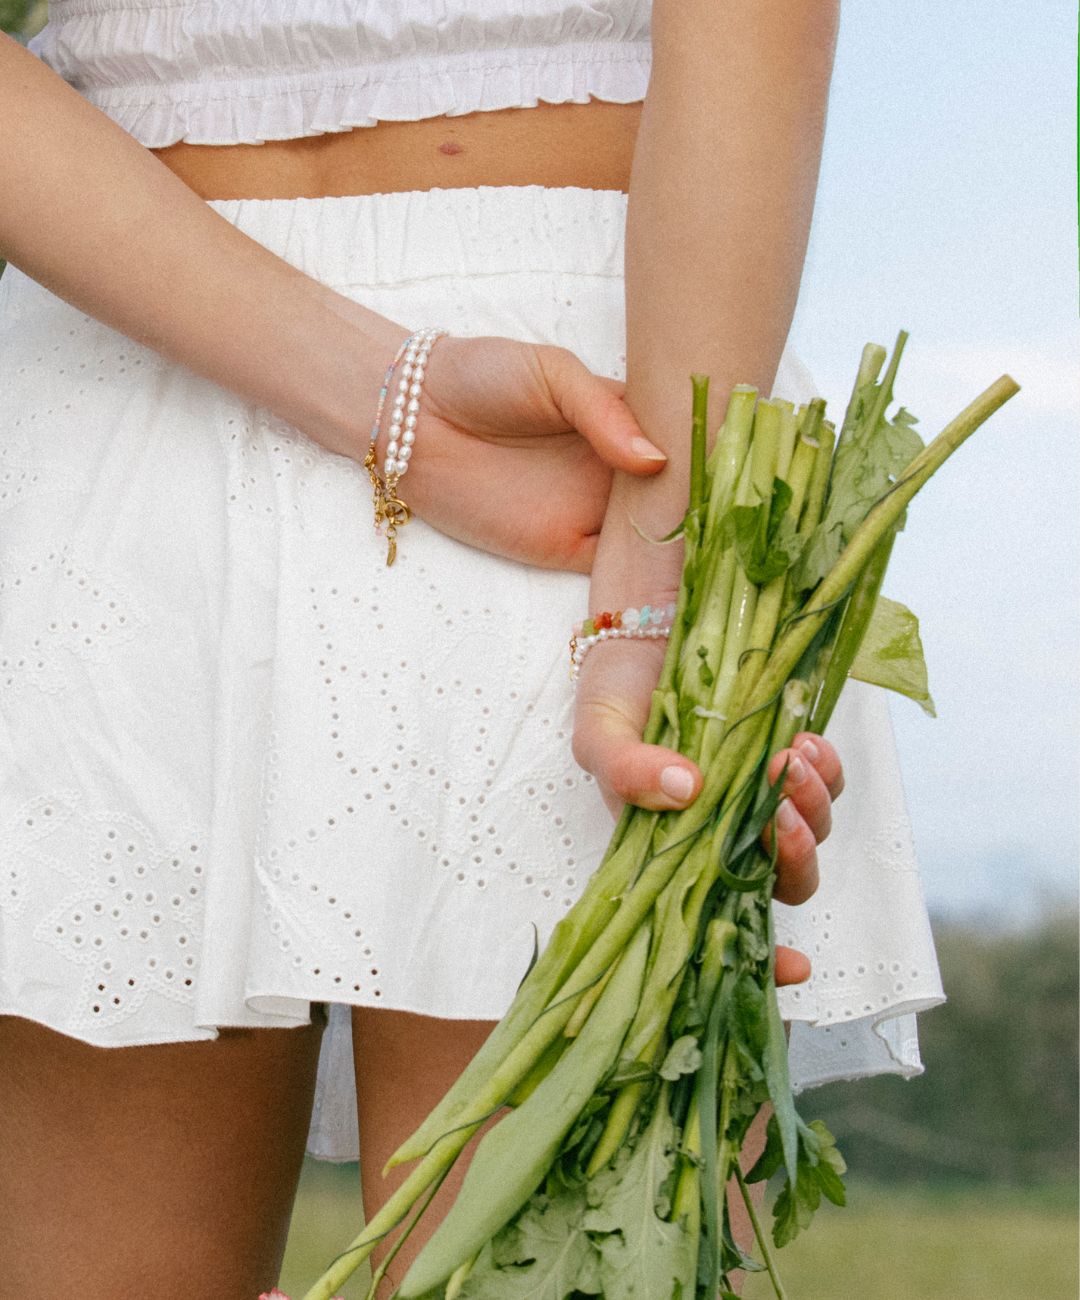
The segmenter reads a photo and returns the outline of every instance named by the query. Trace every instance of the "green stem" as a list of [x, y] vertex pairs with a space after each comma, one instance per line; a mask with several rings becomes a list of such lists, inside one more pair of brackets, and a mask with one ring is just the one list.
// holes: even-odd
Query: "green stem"
[[787, 480], [798, 432], [798, 421], [796, 417], [794, 405], [789, 401], [773, 398], [773, 402], [780, 412], [780, 427], [777, 458], [775, 469], [776, 477]]
[[869, 343], [864, 346], [861, 356], [859, 368], [836, 442], [837, 451], [862, 418], [864, 390], [870, 385], [875, 384], [886, 359], [887, 352], [881, 345]]
[[834, 606], [845, 597], [882, 538], [893, 528], [905, 508], [933, 474], [985, 420], [1020, 389], [1008, 375], [999, 378], [962, 411], [910, 464], [901, 480], [870, 509], [834, 565], [809, 598], [802, 614], [781, 636], [755, 689], [747, 702], [748, 712], [774, 698]]
[[476, 1099], [487, 1096], [491, 1077], [533, 1028], [550, 1001], [557, 995], [619, 909], [619, 897], [630, 888], [650, 853], [657, 815], [638, 809], [627, 821], [627, 829], [620, 843], [610, 847], [596, 872], [591, 877], [576, 906], [560, 920], [543, 952], [522, 984], [510, 1008], [466, 1068], [418, 1129], [393, 1154], [387, 1168], [422, 1157], [442, 1135], [485, 1109]]
[[[677, 1222], [684, 1217], [695, 1217], [700, 1223], [700, 1167], [693, 1158], [687, 1160], [678, 1177], [672, 1201], [672, 1221]], [[692, 1096], [683, 1131], [681, 1145], [691, 1157], [701, 1156], [700, 1116], [698, 1095], [696, 1091]]]
[[[773, 642], [780, 619], [787, 588], [787, 573], [780, 575], [767, 584], [759, 594], [747, 646], [732, 695], [733, 700], [744, 698], [762, 671]], [[797, 526], [807, 492], [817, 450], [808, 443], [801, 442], [791, 459], [788, 482], [792, 495], [787, 514], [793, 526]]]
[[[693, 574], [693, 590], [688, 602], [688, 628], [681, 650], [677, 677], [680, 703], [684, 713], [694, 705], [708, 706], [712, 698], [712, 689], [701, 680], [702, 663], [714, 680], [722, 657], [736, 567], [733, 547], [719, 545], [718, 528], [733, 504], [746, 505], [753, 503], [752, 457], [747, 454], [755, 424], [755, 389], [740, 386], [732, 393], [725, 422], [714, 450], [716, 475], [710, 494], [703, 562]], [[693, 727], [692, 736], [701, 730]]]
[[800, 532], [808, 535], [819, 523], [823, 512], [826, 493], [828, 485], [836, 437], [834, 428], [830, 421], [821, 418], [813, 434], [818, 444], [818, 451], [814, 460], [809, 484], [799, 523]]
[[405, 1242], [439, 1190], [446, 1175], [433, 1182], [415, 1213], [411, 1222], [400, 1233], [391, 1250], [387, 1252], [377, 1269], [374, 1270], [369, 1287], [365, 1294], [365, 1300], [375, 1300], [379, 1285]]
[[460, 1292], [480, 1253], [479, 1250], [469, 1259], [464, 1262], [450, 1277], [445, 1284], [444, 1300], [455, 1300]]
[[808, 730], [823, 734], [834, 709], [868, 627], [882, 586], [896, 536], [895, 527], [882, 539], [856, 582], [846, 606], [834, 643], [829, 649], [825, 676], [808, 725]]
[[750, 443], [757, 394], [757, 390], [747, 385], [737, 385], [732, 388], [724, 420], [708, 462], [708, 471], [711, 484], [705, 534], [710, 550], [714, 542], [716, 530], [734, 498]]
[[707, 408], [709, 381], [708, 376], [695, 373], [691, 375], [692, 389], [692, 418], [689, 507], [691, 512], [702, 515], [706, 492], [706, 477], [705, 473], [707, 430]]
[[882, 379], [868, 422], [871, 431], [876, 430], [883, 419], [885, 411], [893, 398], [893, 385], [903, 351], [909, 336], [906, 331], [900, 331], [885, 374]]
[[731, 1120], [731, 1108], [736, 1088], [736, 1078], [738, 1070], [738, 1061], [734, 1049], [730, 1045], [725, 1048], [724, 1061], [721, 1075], [719, 1116], [717, 1124], [718, 1143], [716, 1172], [718, 1197], [723, 1204], [732, 1166], [738, 1167], [739, 1147], [730, 1140], [729, 1131]]
[[352, 1274], [370, 1255], [379, 1242], [401, 1222], [433, 1183], [440, 1181], [480, 1125], [478, 1123], [448, 1135], [437, 1144], [400, 1185], [364, 1229], [332, 1263], [301, 1300], [329, 1300]]
[[[759, 588], [737, 567], [729, 602], [722, 652], [707, 706], [713, 711], [729, 718], [732, 691], [746, 652], [752, 641], [752, 633], [759, 596]], [[747, 492], [737, 493], [737, 505], [766, 504], [771, 501], [780, 452], [783, 423], [783, 409], [775, 402], [759, 401], [755, 412], [750, 457], [750, 480]], [[702, 759], [707, 764], [710, 756], [703, 746]]]
[[787, 1300], [787, 1296], [779, 1275], [773, 1254], [764, 1232], [741, 1168], [736, 1161], [735, 1174], [754, 1232], [755, 1237], [764, 1260], [773, 1287], [776, 1300]]

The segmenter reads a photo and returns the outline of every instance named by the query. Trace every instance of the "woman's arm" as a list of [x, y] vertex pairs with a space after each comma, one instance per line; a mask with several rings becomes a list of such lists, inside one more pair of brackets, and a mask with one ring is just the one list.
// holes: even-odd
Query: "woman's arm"
[[[363, 460], [384, 368], [411, 327], [439, 322], [394, 323], [307, 276], [232, 226], [154, 156], [16, 42], [0, 34], [0, 255], [91, 316], [282, 417], [333, 452]], [[566, 350], [489, 338], [440, 340], [428, 368], [415, 461], [409, 474], [407, 499], [423, 518], [475, 545], [548, 567], [588, 570], [607, 499], [611, 464], [633, 473], [655, 473], [664, 458], [646, 444], [615, 383], [595, 376]], [[485, 508], [517, 487], [525, 463], [537, 506], [509, 528], [498, 507], [487, 518]], [[546, 501], [574, 501], [563, 517], [538, 508]]]
[[713, 424], [719, 424], [730, 386], [743, 381], [768, 394], [792, 320], [804, 261], [817, 182], [840, 0], [656, 0], [653, 10], [653, 69], [633, 162], [628, 218], [626, 264], [628, 401], [644, 428], [670, 454], [667, 472], [645, 485], [622, 480], [610, 516], [613, 542], [619, 542], [629, 512], [645, 527], [665, 532], [680, 519], [687, 497], [692, 370], [709, 374]]
[[[596, 611], [672, 599], [680, 581], [681, 547], [649, 545], [634, 528], [661, 537], [679, 522], [687, 502], [692, 370], [709, 374], [712, 426], [719, 425], [731, 385], [743, 381], [770, 390], [795, 306], [812, 213], [838, 16], [838, 0], [656, 0], [653, 9], [653, 65], [632, 167], [626, 245], [627, 402], [650, 438], [669, 455], [665, 471], [647, 482], [616, 475], [593, 572], [589, 608]], [[617, 798], [656, 807], [683, 806], [700, 786], [700, 777], [690, 760], [639, 742], [663, 650], [656, 643], [617, 641], [589, 654], [579, 678], [575, 754]], [[693, 777], [683, 798], [662, 789], [660, 774], [674, 766]]]
[[363, 419], [372, 415], [383, 369], [408, 330], [352, 303], [295, 269], [231, 226], [141, 145], [9, 37], [0, 37], [0, 195], [0, 254], [61, 297], [106, 324], [288, 419], [333, 450], [362, 458]]

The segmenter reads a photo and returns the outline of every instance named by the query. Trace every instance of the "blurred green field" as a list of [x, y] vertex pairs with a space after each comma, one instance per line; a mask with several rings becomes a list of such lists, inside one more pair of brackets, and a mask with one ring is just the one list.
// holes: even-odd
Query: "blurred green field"
[[[895, 1189], [878, 1184], [853, 1182], [847, 1208], [824, 1207], [810, 1231], [779, 1253], [781, 1272], [790, 1300], [1077, 1300], [1080, 1291], [1076, 1189], [1068, 1185], [1027, 1190], [980, 1187], [905, 1186]], [[328, 1166], [309, 1161], [305, 1168], [280, 1286], [296, 1300], [359, 1228], [359, 1190], [355, 1166]], [[766, 1278], [754, 1277], [745, 1286], [745, 1300], [767, 1300], [773, 1294]], [[364, 1285], [356, 1279], [342, 1292], [350, 1300], [363, 1295]]]
[[[778, 1262], [790, 1300], [1063, 1300], [1077, 1300], [1080, 1290], [1076, 1193], [1073, 1188], [1018, 1189], [911, 1187], [892, 1189], [882, 1185], [853, 1182], [849, 1188], [849, 1204], [842, 1210], [826, 1205], [809, 1231], [779, 1253]], [[755, 1276], [744, 1287], [745, 1300], [763, 1300], [774, 1295], [767, 1278]]]

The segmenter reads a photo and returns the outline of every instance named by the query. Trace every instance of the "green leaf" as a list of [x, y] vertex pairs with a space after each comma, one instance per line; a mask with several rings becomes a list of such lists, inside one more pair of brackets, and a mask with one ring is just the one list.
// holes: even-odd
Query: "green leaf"
[[767, 1004], [765, 992], [750, 973], [743, 973], [737, 980], [733, 995], [733, 1013], [730, 1018], [729, 1031], [733, 1038], [745, 1045], [752, 1059], [763, 1060], [766, 1053], [769, 1033]]
[[798, 1141], [799, 1149], [797, 1174], [794, 1180], [789, 1175], [774, 1204], [773, 1238], [778, 1247], [788, 1243], [809, 1224], [820, 1203], [822, 1194], [836, 1205], [845, 1205], [845, 1194], [840, 1175], [846, 1170], [845, 1162], [836, 1147], [834, 1138], [820, 1120], [807, 1125], [800, 1120], [798, 1124]]
[[781, 1168], [783, 1161], [783, 1154], [779, 1128], [774, 1113], [769, 1119], [766, 1131], [766, 1145], [757, 1161], [745, 1177], [747, 1182], [755, 1182], [768, 1180]]
[[809, 1225], [820, 1202], [820, 1189], [809, 1162], [803, 1161], [799, 1166], [794, 1188], [790, 1179], [786, 1181], [774, 1204], [773, 1240], [779, 1248], [787, 1244]]
[[669, 1023], [670, 1032], [677, 1036], [690, 1033], [697, 1037], [705, 1025], [705, 1018], [698, 995], [698, 980], [696, 971], [693, 965], [688, 965], [684, 973]]
[[797, 1120], [790, 1083], [786, 1037], [778, 1006], [775, 985], [770, 976], [765, 994], [767, 1034], [763, 1061], [764, 1073], [779, 1128], [785, 1166], [790, 1173], [796, 1166], [798, 1155]]
[[848, 675], [865, 682], [898, 692], [917, 702], [931, 716], [936, 716], [933, 702], [928, 690], [927, 671], [917, 618], [906, 606], [880, 595]]
[[751, 582], [762, 586], [785, 573], [799, 556], [805, 540], [797, 533], [795, 522], [788, 512], [792, 498], [791, 488], [783, 480], [775, 478], [771, 499], [756, 506], [733, 506], [724, 522], [724, 535], [734, 543], [740, 564]]
[[662, 1078], [673, 1082], [683, 1075], [696, 1073], [701, 1064], [702, 1056], [696, 1036], [684, 1035], [675, 1040], [670, 1047], [660, 1068], [659, 1073]]
[[622, 1087], [631, 1084], [652, 1082], [656, 1077], [657, 1073], [653, 1067], [639, 1060], [622, 1057], [614, 1069], [604, 1082], [605, 1090], [610, 1093], [616, 1091]]
[[745, 961], [757, 963], [767, 960], [770, 954], [770, 948], [766, 925], [764, 909], [753, 907], [744, 911], [740, 921], [737, 944], [740, 955]]
[[563, 1300], [574, 1294], [600, 1295], [598, 1276], [599, 1254], [581, 1225], [586, 1205], [583, 1185], [552, 1198], [539, 1193], [530, 1200], [516, 1221], [496, 1234], [489, 1246], [485, 1247], [458, 1294], [461, 1300]]
[[771, 864], [765, 858], [765, 868], [754, 875], [738, 875], [730, 871], [721, 863], [716, 865], [717, 878], [731, 891], [748, 893], [762, 890], [772, 882], [774, 874]]
[[829, 530], [839, 524], [845, 544], [876, 501], [884, 495], [924, 446], [913, 427], [917, 421], [911, 413], [901, 407], [891, 420], [881, 414], [874, 418], [887, 395], [879, 384], [869, 383], [856, 392], [834, 458], [823, 525]]
[[847, 1169], [846, 1163], [836, 1144], [835, 1139], [821, 1120], [815, 1120], [808, 1126], [818, 1138], [818, 1162], [815, 1169], [822, 1192], [831, 1202], [839, 1206], [846, 1205], [846, 1194], [842, 1178]]
[[619, 1177], [611, 1184], [596, 1205], [585, 1212], [584, 1225], [600, 1251], [599, 1290], [606, 1300], [670, 1300], [674, 1297], [693, 1297], [696, 1272], [696, 1251], [693, 1236], [682, 1224], [669, 1222], [659, 1216], [656, 1209], [676, 1159], [676, 1129], [662, 1098]]
[[791, 567], [791, 584], [796, 591], [805, 591], [813, 589], [834, 565], [843, 547], [842, 525], [837, 523], [832, 525], [819, 524], [811, 533], [798, 559]]

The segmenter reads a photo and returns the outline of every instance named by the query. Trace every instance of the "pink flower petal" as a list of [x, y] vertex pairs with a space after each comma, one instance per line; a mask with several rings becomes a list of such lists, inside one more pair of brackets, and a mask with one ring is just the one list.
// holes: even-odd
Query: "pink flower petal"
[[[261, 1293], [258, 1300], [291, 1300], [286, 1294], [276, 1287], [269, 1293]], [[335, 1297], [334, 1300], [344, 1300], [344, 1297]]]

